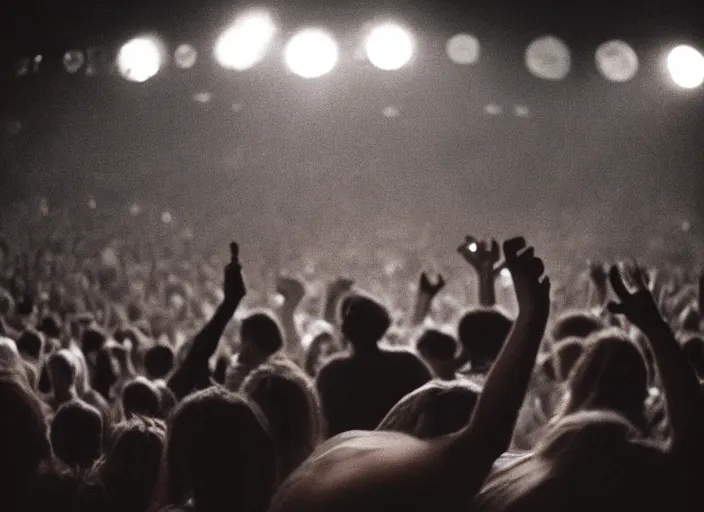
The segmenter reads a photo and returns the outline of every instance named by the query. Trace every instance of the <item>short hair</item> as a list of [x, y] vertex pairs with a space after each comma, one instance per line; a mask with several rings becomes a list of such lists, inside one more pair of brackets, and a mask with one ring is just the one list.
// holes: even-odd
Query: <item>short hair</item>
[[56, 314], [45, 314], [41, 320], [39, 325], [38, 330], [48, 337], [58, 339], [61, 335], [61, 322], [59, 318]]
[[560, 341], [569, 337], [586, 338], [592, 334], [601, 330], [606, 327], [605, 323], [598, 317], [587, 311], [567, 311], [558, 317], [551, 330], [550, 338], [555, 341]]
[[67, 349], [62, 349], [52, 354], [47, 361], [50, 372], [58, 372], [65, 378], [67, 382], [75, 382], [78, 372], [78, 365], [72, 353]]
[[92, 326], [85, 329], [81, 338], [83, 352], [86, 353], [97, 352], [104, 346], [107, 340], [107, 335], [103, 330], [95, 326]]
[[341, 307], [342, 331], [347, 340], [354, 346], [376, 344], [381, 340], [391, 326], [391, 318], [387, 309], [371, 297], [360, 294], [351, 294], [344, 299]]
[[43, 344], [43, 340], [39, 332], [32, 329], [25, 329], [18, 338], [16, 342], [17, 348], [20, 354], [33, 360], [38, 360], [41, 356]]
[[435, 329], [426, 329], [419, 338], [416, 344], [416, 348], [421, 355], [428, 358], [446, 360], [453, 360], [456, 356], [458, 344], [454, 337]]
[[73, 400], [62, 405], [58, 410], [52, 422], [50, 432], [50, 438], [55, 455], [70, 468], [88, 469], [100, 457], [102, 450], [103, 426], [103, 420], [99, 411], [81, 400]]
[[164, 378], [170, 373], [174, 366], [175, 355], [173, 349], [166, 345], [157, 345], [147, 349], [144, 360], [145, 369], [148, 376], [153, 379], [160, 379]]
[[121, 401], [123, 409], [126, 419], [130, 419], [135, 415], [158, 418], [161, 418], [161, 409], [160, 396], [159, 392], [153, 384], [143, 377], [137, 377], [126, 384], [122, 391]]
[[283, 339], [282, 330], [278, 323], [270, 313], [266, 312], [259, 312], [250, 315], [243, 320], [241, 324], [241, 332], [243, 341], [246, 339], [263, 352], [269, 355], [275, 353], [283, 347]]
[[513, 324], [507, 315], [495, 308], [473, 308], [466, 312], [459, 321], [458, 328], [458, 338], [472, 365], [493, 362], [500, 352], [511, 330]]

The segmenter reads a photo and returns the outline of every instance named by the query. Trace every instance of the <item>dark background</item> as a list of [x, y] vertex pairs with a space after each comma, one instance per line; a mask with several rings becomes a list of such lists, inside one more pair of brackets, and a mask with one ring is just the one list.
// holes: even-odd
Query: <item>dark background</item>
[[[466, 231], [504, 235], [520, 231], [573, 255], [585, 247], [607, 253], [668, 244], [685, 219], [694, 226], [688, 236], [701, 238], [704, 210], [703, 91], [681, 91], [671, 84], [663, 65], [668, 50], [680, 42], [704, 47], [701, 2], [359, 2], [310, 1], [261, 3], [275, 10], [282, 28], [275, 46], [263, 63], [245, 74], [221, 71], [208, 55], [218, 34], [245, 5], [219, 1], [24, 1], [3, 4], [1, 37], [0, 114], [7, 125], [0, 145], [3, 205], [47, 195], [56, 203], [82, 201], [90, 195], [117, 209], [135, 200], [167, 208], [196, 226], [197, 235], [218, 237], [233, 226], [246, 237], [289, 237], [289, 244], [330, 244], [332, 240], [355, 239], [374, 244], [380, 233], [397, 232], [400, 241], [431, 232], [432, 243], [445, 247]], [[66, 49], [100, 46], [112, 54], [129, 37], [146, 32], [159, 35], [170, 51], [180, 42], [192, 42], [200, 52], [199, 64], [188, 72], [169, 66], [146, 84], [132, 84], [107, 71], [94, 78], [61, 70], [61, 56]], [[381, 15], [400, 20], [412, 29], [419, 45], [412, 65], [396, 73], [383, 73], [353, 58], [365, 23]], [[321, 24], [331, 29], [342, 45], [340, 63], [331, 74], [309, 82], [290, 75], [280, 59], [286, 35], [303, 24]], [[548, 33], [561, 37], [572, 49], [572, 71], [565, 81], [554, 83], [534, 79], [522, 64], [525, 47], [533, 38]], [[611, 38], [625, 39], [638, 51], [641, 67], [637, 78], [625, 84], [610, 84], [597, 75], [592, 54], [599, 44]], [[474, 33], [482, 44], [482, 58], [477, 66], [461, 67], [449, 63], [443, 51], [446, 38], [459, 31]], [[14, 77], [12, 64], [19, 56], [44, 55], [38, 75]], [[487, 103], [501, 104], [507, 113], [494, 118], [483, 111]], [[514, 105], [528, 105], [531, 117], [523, 120], [510, 114]], [[208, 106], [193, 102], [193, 94], [206, 91], [214, 95]], [[399, 109], [401, 116], [389, 120], [380, 113], [388, 105]], [[232, 112], [232, 102], [243, 105], [241, 112]]]

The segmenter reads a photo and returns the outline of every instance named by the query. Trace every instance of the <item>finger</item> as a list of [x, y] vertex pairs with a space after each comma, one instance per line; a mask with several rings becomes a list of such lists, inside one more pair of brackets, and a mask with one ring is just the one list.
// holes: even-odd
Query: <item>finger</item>
[[634, 284], [638, 287], [639, 290], [648, 289], [646, 278], [643, 270], [641, 266], [636, 264], [633, 270], [633, 278], [635, 282]]
[[235, 242], [231, 242], [230, 246], [231, 262], [234, 263], [239, 263], [239, 248], [237, 243]]
[[622, 277], [621, 272], [617, 266], [613, 265], [610, 270], [609, 275], [611, 285], [613, 289], [617, 296], [622, 300], [626, 299], [630, 295], [625, 285]]
[[507, 261], [510, 261], [516, 259], [519, 251], [526, 247], [526, 240], [522, 237], [515, 237], [504, 242], [503, 247], [504, 251], [504, 255]]
[[533, 257], [530, 263], [530, 270], [534, 275], [539, 277], [542, 276], [545, 271], [545, 266], [543, 261], [539, 258]]

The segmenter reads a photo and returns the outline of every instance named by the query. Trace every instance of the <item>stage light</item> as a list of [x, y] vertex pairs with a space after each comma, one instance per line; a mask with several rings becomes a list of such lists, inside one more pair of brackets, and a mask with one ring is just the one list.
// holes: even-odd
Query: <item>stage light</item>
[[400, 112], [399, 109], [393, 106], [388, 106], [383, 109], [382, 113], [385, 117], [390, 118], [395, 118], [400, 116]]
[[456, 64], [465, 65], [475, 64], [479, 61], [480, 55], [480, 44], [477, 38], [468, 34], [458, 34], [448, 39], [446, 46], [446, 52], [450, 60]]
[[285, 61], [291, 71], [304, 78], [317, 78], [331, 71], [337, 63], [338, 57], [338, 46], [332, 36], [323, 30], [312, 28], [303, 30], [291, 38], [285, 49]]
[[527, 47], [525, 55], [525, 62], [528, 69], [532, 74], [540, 78], [553, 81], [563, 80], [569, 73], [571, 66], [571, 59], [569, 49], [565, 43], [556, 37], [550, 36], [545, 36], [535, 40]]
[[154, 40], [144, 37], [139, 37], [131, 40], [124, 44], [119, 51], [117, 58], [117, 68], [121, 75], [127, 80], [140, 83], [148, 80], [157, 74], [162, 64], [162, 58], [159, 46]]
[[200, 93], [195, 93], [193, 96], [194, 101], [199, 102], [197, 103], [205, 104], [209, 103], [212, 99], [213, 98], [213, 94], [209, 92], [198, 92]]
[[230, 28], [225, 31], [216, 43], [214, 54], [219, 64], [225, 68], [239, 71], [243, 71], [251, 68], [263, 59], [276, 32], [276, 26], [273, 19], [267, 11], [252, 11], [240, 16]]
[[528, 118], [530, 114], [530, 110], [527, 106], [523, 105], [516, 105], [514, 108], [514, 112], [515, 116], [519, 117]]
[[680, 88], [691, 89], [701, 86], [704, 81], [704, 56], [698, 51], [690, 46], [683, 45], [675, 48], [669, 53], [667, 60], [667, 66], [672, 79]]
[[503, 113], [503, 109], [500, 105], [496, 104], [487, 104], [484, 108], [485, 112], [489, 115], [496, 116], [500, 115]]
[[196, 63], [198, 56], [197, 50], [192, 46], [188, 44], [180, 44], [176, 49], [174, 53], [174, 61], [176, 66], [182, 69], [189, 69], [193, 67]]
[[631, 80], [637, 73], [639, 66], [639, 61], [636, 53], [631, 46], [624, 42], [619, 40], [613, 40], [604, 43], [598, 47], [595, 54], [595, 58], [597, 69], [604, 78], [612, 82], [621, 83]]
[[85, 59], [84, 55], [81, 51], [77, 50], [69, 50], [64, 54], [63, 59], [63, 65], [67, 72], [72, 74], [78, 72], [85, 63]]
[[366, 55], [370, 62], [376, 67], [383, 70], [395, 70], [399, 69], [408, 63], [413, 54], [414, 48], [414, 42], [409, 32], [401, 26], [394, 24], [384, 24], [373, 29], [368, 35], [365, 46]]

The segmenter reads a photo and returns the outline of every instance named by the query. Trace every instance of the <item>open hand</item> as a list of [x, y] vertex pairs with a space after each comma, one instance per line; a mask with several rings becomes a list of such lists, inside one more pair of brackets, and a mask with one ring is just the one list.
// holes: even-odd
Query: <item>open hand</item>
[[420, 277], [419, 288], [419, 293], [427, 296], [431, 298], [435, 297], [446, 285], [444, 278], [441, 274], [438, 274], [435, 282], [431, 282], [426, 272], [422, 272]]
[[500, 251], [498, 242], [493, 239], [490, 241], [479, 240], [472, 236], [467, 236], [464, 243], [458, 247], [457, 252], [480, 274], [490, 273], [495, 276], [502, 269], [502, 265], [497, 265], [500, 259]]
[[507, 267], [511, 273], [520, 313], [526, 313], [537, 318], [542, 322], [546, 322], [550, 311], [550, 280], [547, 276], [542, 277], [545, 270], [544, 264], [541, 259], [535, 256], [534, 248], [526, 245], [526, 241], [522, 236], [505, 241], [503, 247]]
[[278, 276], [276, 287], [277, 292], [283, 296], [288, 304], [298, 305], [305, 295], [305, 286], [301, 281], [295, 278], [283, 276]]
[[231, 259], [224, 271], [224, 288], [225, 302], [236, 305], [243, 299], [246, 294], [246, 288], [242, 273], [242, 268], [239, 259], [239, 248], [236, 242], [231, 242], [230, 247]]
[[589, 273], [589, 277], [593, 284], [600, 290], [606, 291], [607, 287], [607, 278], [608, 280], [607, 270], [606, 266], [600, 261], [588, 261]]
[[355, 281], [351, 279], [343, 277], [338, 277], [328, 285], [328, 294], [332, 296], [338, 297], [345, 294], [351, 290], [355, 283]]
[[[611, 267], [609, 275], [611, 285], [620, 302], [610, 302], [607, 307], [612, 314], [624, 315], [630, 322], [642, 331], [646, 331], [648, 327], [664, 321], [651, 291], [648, 288], [643, 272], [637, 265], [621, 265]], [[625, 282], [629, 281], [629, 287]]]

